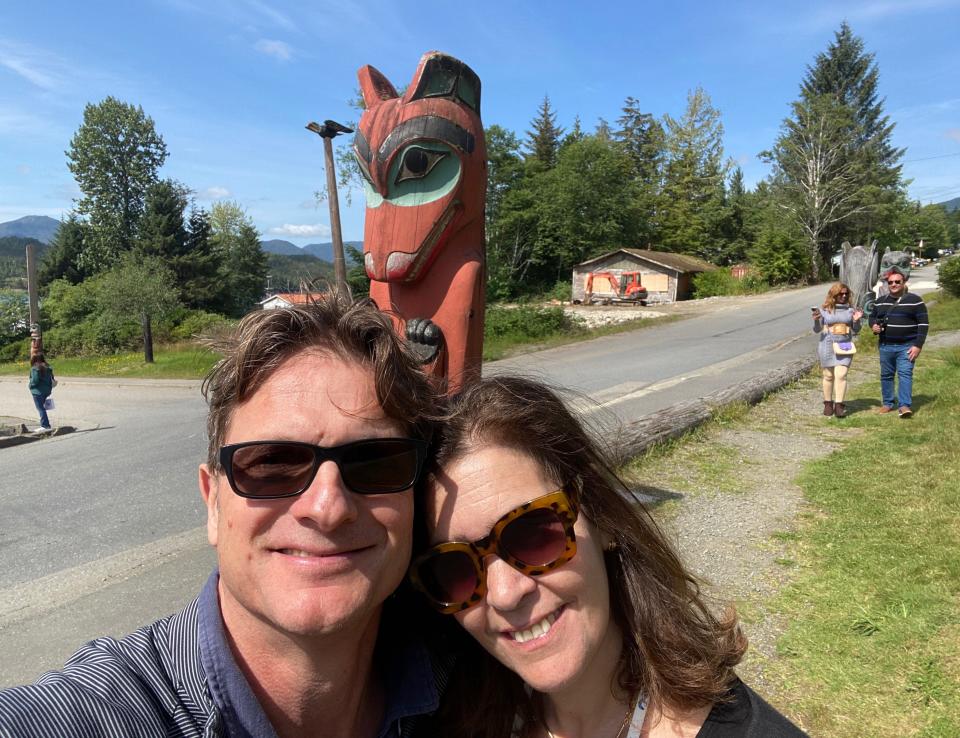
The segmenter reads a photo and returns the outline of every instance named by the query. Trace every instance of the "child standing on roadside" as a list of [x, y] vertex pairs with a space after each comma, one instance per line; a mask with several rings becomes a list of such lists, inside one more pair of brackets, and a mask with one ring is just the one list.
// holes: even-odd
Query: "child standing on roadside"
[[52, 368], [46, 362], [43, 353], [36, 353], [30, 359], [31, 368], [28, 386], [33, 397], [34, 403], [39, 415], [40, 423], [39, 431], [48, 431], [52, 429], [45, 406], [46, 401], [52, 392], [55, 380]]

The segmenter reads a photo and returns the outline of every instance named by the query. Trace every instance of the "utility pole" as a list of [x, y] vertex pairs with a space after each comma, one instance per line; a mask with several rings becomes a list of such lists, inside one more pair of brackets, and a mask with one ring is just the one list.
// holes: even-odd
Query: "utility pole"
[[329, 205], [333, 248], [335, 277], [338, 291], [343, 295], [350, 297], [349, 286], [347, 282], [344, 252], [341, 229], [335, 167], [332, 146], [332, 139], [342, 133], [352, 133], [354, 130], [331, 120], [325, 120], [322, 126], [315, 122], [311, 122], [306, 125], [307, 129], [319, 135], [323, 140], [324, 147], [327, 190], [327, 197]]
[[27, 273], [29, 306], [29, 315], [31, 342], [31, 357], [43, 351], [42, 342], [42, 334], [40, 324], [36, 261], [35, 254], [36, 245], [31, 243], [26, 246]]

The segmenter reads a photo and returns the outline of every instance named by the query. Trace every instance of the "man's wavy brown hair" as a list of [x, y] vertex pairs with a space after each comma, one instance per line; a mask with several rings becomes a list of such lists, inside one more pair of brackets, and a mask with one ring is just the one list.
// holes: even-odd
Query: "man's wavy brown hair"
[[[527, 455], [579, 502], [580, 509], [600, 533], [600, 539], [617, 544], [604, 554], [609, 583], [612, 616], [623, 635], [624, 647], [612, 690], [631, 695], [641, 694], [668, 709], [689, 709], [723, 701], [735, 677], [734, 670], [747, 646], [732, 607], [717, 615], [704, 601], [696, 578], [688, 571], [644, 505], [634, 496], [577, 418], [573, 416], [556, 392], [539, 382], [520, 377], [498, 376], [474, 383], [451, 401], [424, 492], [442, 475], [443, 467], [483, 445], [501, 445]], [[490, 656], [459, 627], [443, 629], [463, 650], [440, 712], [445, 734], [497, 738], [509, 737], [514, 716], [519, 713], [528, 725], [542, 718], [539, 699], [527, 694], [519, 677]]]
[[[429, 439], [433, 423], [438, 415], [437, 395], [418, 363], [395, 333], [390, 320], [369, 300], [352, 303], [329, 292], [302, 305], [253, 312], [244, 317], [230, 336], [210, 345], [224, 355], [203, 381], [202, 392], [209, 405], [207, 421], [209, 468], [219, 472], [218, 450], [223, 445], [233, 411], [253, 395], [284, 362], [308, 350], [325, 352], [336, 358], [368, 368], [374, 380], [377, 398], [387, 417], [398, 422], [411, 436]], [[321, 384], [326, 380], [318, 376], [315, 380]]]

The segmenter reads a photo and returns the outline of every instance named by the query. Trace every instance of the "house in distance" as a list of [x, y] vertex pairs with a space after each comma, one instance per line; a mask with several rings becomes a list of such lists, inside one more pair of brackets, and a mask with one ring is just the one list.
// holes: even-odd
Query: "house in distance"
[[714, 265], [690, 255], [639, 249], [620, 248], [576, 265], [573, 269], [572, 284], [572, 299], [574, 303], [584, 302], [585, 288], [590, 280], [596, 295], [600, 280], [591, 279], [591, 275], [612, 274], [622, 283], [624, 274], [639, 272], [642, 285], [646, 290], [645, 302], [666, 303], [687, 299], [692, 295], [692, 278], [695, 274], [716, 269]]

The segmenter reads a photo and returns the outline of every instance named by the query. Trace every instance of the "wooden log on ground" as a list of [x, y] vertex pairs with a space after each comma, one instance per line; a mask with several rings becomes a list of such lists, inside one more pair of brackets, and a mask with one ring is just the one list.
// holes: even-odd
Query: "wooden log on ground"
[[677, 403], [625, 425], [618, 433], [619, 437], [610, 443], [615, 460], [619, 463], [624, 463], [654, 445], [683, 435], [711, 418], [718, 409], [736, 403], [756, 404], [769, 394], [805, 376], [816, 362], [815, 356], [794, 361], [776, 370], [756, 375], [738, 384], [696, 399]]

